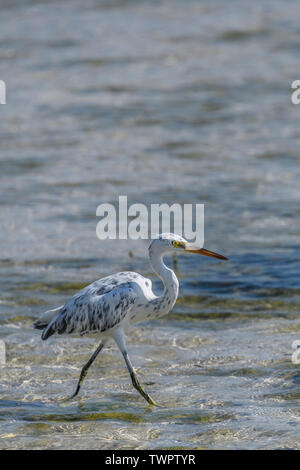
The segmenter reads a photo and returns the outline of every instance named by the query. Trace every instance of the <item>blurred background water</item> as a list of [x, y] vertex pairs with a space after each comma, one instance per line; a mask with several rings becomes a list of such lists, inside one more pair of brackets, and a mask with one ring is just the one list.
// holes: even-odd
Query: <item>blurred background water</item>
[[[291, 104], [291, 81], [299, 79], [300, 5], [296, 0], [203, 0], [135, 0], [64, 0], [58, 1], [0, 0], [0, 78], [7, 83], [7, 104], [0, 107], [0, 290], [0, 337], [7, 345], [7, 364], [0, 366], [0, 448], [129, 449], [239, 449], [300, 448], [299, 420], [300, 388], [299, 367], [291, 362], [292, 342], [300, 339], [299, 287], [299, 107]], [[90, 370], [79, 399], [63, 405], [61, 399], [73, 392], [81, 368], [95, 347], [95, 339], [54, 337], [43, 343], [31, 324], [43, 310], [63, 304], [78, 289], [96, 279], [119, 270], [135, 270], [154, 278], [148, 261], [145, 241], [100, 242], [96, 237], [96, 207], [103, 202], [117, 202], [119, 194], [128, 195], [129, 202], [205, 203], [205, 246], [231, 257], [228, 263], [188, 256], [178, 258], [180, 297], [172, 313], [163, 319], [138, 326], [129, 336], [127, 345], [145, 387], [164, 408], [150, 408], [130, 385], [130, 379], [119, 351], [112, 345], [105, 350]]]

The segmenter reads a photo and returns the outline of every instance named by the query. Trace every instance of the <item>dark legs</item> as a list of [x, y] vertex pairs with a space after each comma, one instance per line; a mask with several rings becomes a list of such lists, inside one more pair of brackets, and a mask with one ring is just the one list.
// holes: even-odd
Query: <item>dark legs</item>
[[96, 358], [104, 346], [105, 342], [102, 341], [91, 357], [85, 365], [83, 366], [77, 386], [75, 393], [73, 394], [71, 398], [74, 398], [79, 392], [84, 379], [86, 376], [89, 368]]
[[132, 384], [134, 387], [148, 403], [155, 406], [159, 406], [151, 397], [146, 391], [144, 391], [140, 383], [134, 370], [127, 352], [124, 353], [122, 352], [124, 358], [128, 369], [130, 373]]
[[[142, 387], [138, 379], [128, 355], [125, 340], [124, 333], [122, 329], [116, 329], [112, 335], [118, 346], [124, 358], [127, 367], [131, 377], [132, 383], [134, 387], [148, 403], [152, 405], [159, 406], [151, 397]], [[82, 384], [87, 374], [89, 368], [105, 345], [107, 338], [104, 342], [103, 339], [100, 344], [88, 361], [83, 367], [81, 371], [80, 377], [75, 392], [72, 396], [71, 399], [76, 397], [80, 390]]]
[[131, 377], [132, 383], [134, 387], [142, 396], [148, 403], [152, 405], [159, 406], [143, 389], [139, 381], [132, 365], [129, 357], [127, 351], [124, 334], [122, 330], [121, 329], [119, 330], [115, 330], [114, 336], [113, 336], [124, 358], [129, 372]]

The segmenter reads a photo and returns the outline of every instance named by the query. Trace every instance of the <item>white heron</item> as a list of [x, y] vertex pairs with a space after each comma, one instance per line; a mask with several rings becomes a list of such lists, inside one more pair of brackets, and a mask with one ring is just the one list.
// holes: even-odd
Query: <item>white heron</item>
[[228, 258], [211, 251], [192, 245], [179, 235], [164, 233], [152, 241], [149, 247], [149, 258], [153, 269], [164, 284], [163, 295], [157, 296], [153, 293], [151, 280], [135, 272], [120, 272], [96, 281], [79, 291], [64, 305], [46, 312], [33, 324], [36, 329], [43, 329], [42, 339], [45, 340], [55, 333], [62, 334], [78, 333], [82, 335], [90, 333], [98, 333], [100, 337], [100, 344], [87, 363], [83, 366], [73, 398], [77, 395], [89, 368], [109, 339], [113, 338], [120, 350], [125, 360], [133, 385], [148, 403], [152, 405], [157, 405], [153, 399], [144, 391], [137, 377], [128, 354], [124, 334], [132, 324], [161, 317], [167, 314], [173, 307], [177, 299], [179, 283], [175, 273], [163, 263], [163, 256], [176, 252], [186, 252], [200, 254], [224, 260]]

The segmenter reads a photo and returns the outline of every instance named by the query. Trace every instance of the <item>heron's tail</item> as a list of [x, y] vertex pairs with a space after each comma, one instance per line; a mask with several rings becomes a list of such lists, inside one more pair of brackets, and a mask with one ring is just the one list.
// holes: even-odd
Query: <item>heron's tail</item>
[[51, 321], [44, 329], [41, 336], [42, 340], [46, 340], [48, 337], [52, 336], [55, 332], [55, 328], [53, 323]]
[[[64, 306], [60, 306], [60, 307], [50, 310], [47, 311], [42, 314], [39, 319], [35, 321], [33, 325], [35, 329], [44, 330], [53, 319], [61, 310], [63, 307]], [[44, 332], [43, 335], [44, 337]]]

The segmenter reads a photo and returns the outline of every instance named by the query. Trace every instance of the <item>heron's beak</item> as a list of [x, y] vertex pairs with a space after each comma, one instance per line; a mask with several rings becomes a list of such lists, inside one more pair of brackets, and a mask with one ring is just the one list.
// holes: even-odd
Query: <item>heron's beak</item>
[[228, 258], [224, 257], [224, 256], [209, 250], [203, 248], [199, 249], [198, 247], [194, 247], [193, 245], [186, 245], [185, 251], [188, 252], [204, 255], [210, 257], [217, 258], [223, 260], [228, 260]]

